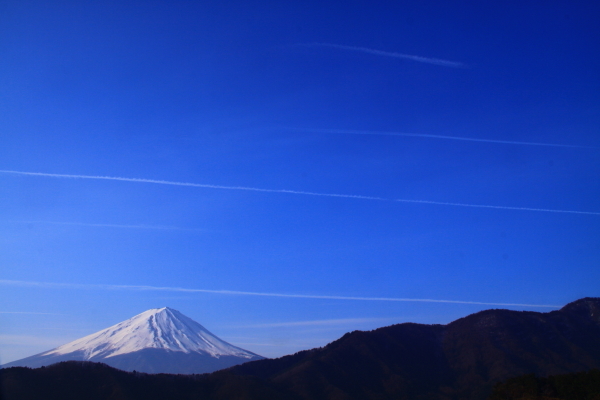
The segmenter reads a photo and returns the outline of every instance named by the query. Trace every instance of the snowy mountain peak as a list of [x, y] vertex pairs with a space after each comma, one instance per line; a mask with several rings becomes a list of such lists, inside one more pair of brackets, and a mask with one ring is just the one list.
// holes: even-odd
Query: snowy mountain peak
[[167, 307], [150, 309], [127, 320], [90, 335], [66, 344], [42, 354], [43, 356], [60, 355], [76, 352], [83, 352], [85, 360], [93, 358], [108, 358], [145, 349], [162, 349], [176, 352], [204, 354], [216, 358], [223, 356], [232, 356], [249, 359], [258, 355], [232, 345], [220, 339], [194, 320], [187, 317], [178, 311]]

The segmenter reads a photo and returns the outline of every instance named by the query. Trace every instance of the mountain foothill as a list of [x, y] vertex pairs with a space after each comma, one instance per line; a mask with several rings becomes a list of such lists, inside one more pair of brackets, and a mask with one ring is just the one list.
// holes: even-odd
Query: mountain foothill
[[496, 309], [478, 312], [444, 325], [430, 325], [404, 323], [367, 331], [354, 331], [323, 347], [275, 359], [248, 360], [244, 363], [208, 374], [190, 375], [145, 374], [121, 371], [104, 364], [77, 361], [63, 362], [42, 368], [11, 367], [0, 370], [0, 378], [5, 399], [160, 399], [321, 399], [326, 400], [349, 399], [437, 399], [441, 400], [528, 399], [600, 399], [600, 315], [600, 298], [584, 298], [568, 304], [559, 310], [545, 313]]

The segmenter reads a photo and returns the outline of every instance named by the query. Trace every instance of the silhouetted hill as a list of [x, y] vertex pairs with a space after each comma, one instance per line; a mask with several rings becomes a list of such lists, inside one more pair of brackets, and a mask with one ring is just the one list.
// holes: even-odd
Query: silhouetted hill
[[408, 323], [395, 325], [368, 332], [352, 332], [323, 348], [273, 360], [263, 360], [231, 368], [227, 373], [260, 377], [274, 384], [281, 389], [293, 391], [308, 399], [331, 399], [334, 392], [347, 399], [382, 398], [440, 398], [481, 399], [486, 397], [494, 383], [522, 374], [534, 373], [542, 376], [600, 368], [600, 298], [585, 298], [569, 304], [560, 310], [547, 313], [488, 310], [467, 316], [446, 325], [424, 325]]
[[[328, 399], [461, 399], [470, 400], [487, 399], [495, 383], [524, 374], [544, 376], [583, 371], [600, 367], [600, 298], [585, 298], [569, 304], [560, 310], [547, 313], [489, 310], [470, 315], [445, 325], [398, 324], [368, 332], [354, 331], [322, 348], [305, 351], [277, 359], [255, 361], [203, 376], [169, 378], [165, 375], [154, 376], [165, 386], [172, 379], [187, 379], [189, 391], [197, 391], [199, 399]], [[25, 372], [13, 368], [1, 371], [2, 379], [11, 382], [12, 387], [37, 386], [48, 373], [38, 369]], [[138, 392], [130, 388], [131, 382], [125, 379], [128, 396], [122, 399], [155, 398], [151, 397], [136, 397]], [[153, 376], [149, 375], [142, 378], [155, 385]], [[188, 398], [186, 393], [177, 392], [176, 398]]]
[[25, 367], [13, 367], [0, 370], [0, 399], [5, 400], [158, 400], [176, 399], [181, 400], [216, 399], [286, 399], [285, 395], [277, 393], [262, 381], [251, 377], [236, 377], [234, 383], [221, 379], [211, 379], [211, 375], [188, 375], [150, 374], [122, 371], [101, 363], [81, 361], [66, 361], [47, 367], [32, 369]]

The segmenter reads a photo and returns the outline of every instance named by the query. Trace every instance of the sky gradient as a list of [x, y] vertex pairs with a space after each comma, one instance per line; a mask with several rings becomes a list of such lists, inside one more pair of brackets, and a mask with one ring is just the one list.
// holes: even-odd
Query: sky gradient
[[445, 323], [486, 308], [549, 311], [584, 296], [600, 296], [600, 56], [600, 5], [591, 3], [535, 2], [484, 3], [472, 1], [377, 4], [370, 2], [230, 2], [194, 1], [50, 2], [9, 0], [0, 4], [0, 364], [31, 355], [97, 331], [152, 308], [170, 306], [197, 321], [224, 340], [270, 358], [325, 344], [352, 330], [374, 328], [402, 322]]

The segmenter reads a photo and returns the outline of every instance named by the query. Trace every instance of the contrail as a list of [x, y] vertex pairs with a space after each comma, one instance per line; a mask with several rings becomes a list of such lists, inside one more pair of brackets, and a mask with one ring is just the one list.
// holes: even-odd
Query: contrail
[[370, 200], [391, 201], [389, 199], [378, 197], [357, 195], [322, 193], [282, 189], [268, 189], [239, 186], [229, 186], [169, 181], [149, 179], [105, 176], [76, 175], [70, 174], [60, 174], [33, 172], [29, 172], [6, 170], [0, 170], [0, 173], [15, 174], [19, 175], [36, 176], [60, 178], [83, 179], [105, 180], [131, 182], [160, 184], [167, 185], [193, 187], [230, 190], [238, 190], [273, 193], [278, 193], [297, 194], [318, 196], [363, 199]]
[[342, 134], [365, 135], [397, 136], [427, 138], [466, 141], [489, 143], [509, 144], [514, 145], [541, 146], [552, 147], [571, 148], [594, 149], [600, 149], [600, 147], [579, 145], [559, 144], [532, 142], [513, 141], [465, 137], [427, 134], [380, 131], [366, 131], [354, 130], [332, 129], [309, 129], [285, 127], [280, 127], [279, 129], [317, 133]]
[[287, 294], [281, 293], [257, 292], [225, 290], [195, 289], [176, 287], [165, 287], [141, 285], [120, 285], [86, 284], [57, 283], [10, 280], [0, 280], [0, 285], [32, 287], [76, 289], [117, 290], [148, 291], [161, 291], [195, 293], [204, 293], [243, 296], [253, 296], [286, 298], [309, 299], [342, 300], [365, 301], [402, 302], [417, 302], [438, 303], [461, 304], [495, 306], [534, 307], [555, 308], [559, 308], [562, 306], [550, 305], [508, 303], [483, 302], [473, 301], [449, 300], [429, 299], [407, 298], [371, 297], [344, 296], [326, 295]]
[[163, 230], [202, 231], [202, 229], [186, 228], [172, 226], [150, 225], [132, 225], [110, 224], [87, 223], [73, 222], [51, 221], [10, 221], [8, 222], [23, 224], [39, 224], [62, 225], [94, 227], [122, 228], [129, 229], [142, 229], [159, 230]]
[[363, 47], [342, 45], [327, 43], [307, 43], [305, 44], [297, 44], [301, 46], [314, 46], [334, 48], [344, 50], [357, 51], [377, 55], [410, 60], [424, 63], [457, 68], [465, 68], [468, 66], [460, 62], [450, 61], [441, 59], [425, 57], [393, 52], [389, 52], [373, 49]]
[[465, 207], [525, 211], [576, 214], [600, 216], [600, 212], [535, 208], [475, 204], [447, 202], [424, 200], [402, 199], [395, 199], [371, 196], [344, 194], [326, 193], [281, 189], [269, 189], [239, 186], [229, 186], [158, 180], [151, 179], [99, 176], [29, 172], [6, 170], [0, 170], [1, 173], [31, 176], [35, 176], [61, 178], [103, 180], [158, 184], [167, 185], [205, 188], [229, 190], [237, 190], [272, 193], [295, 194], [313, 196], [356, 199], [395, 202]]

